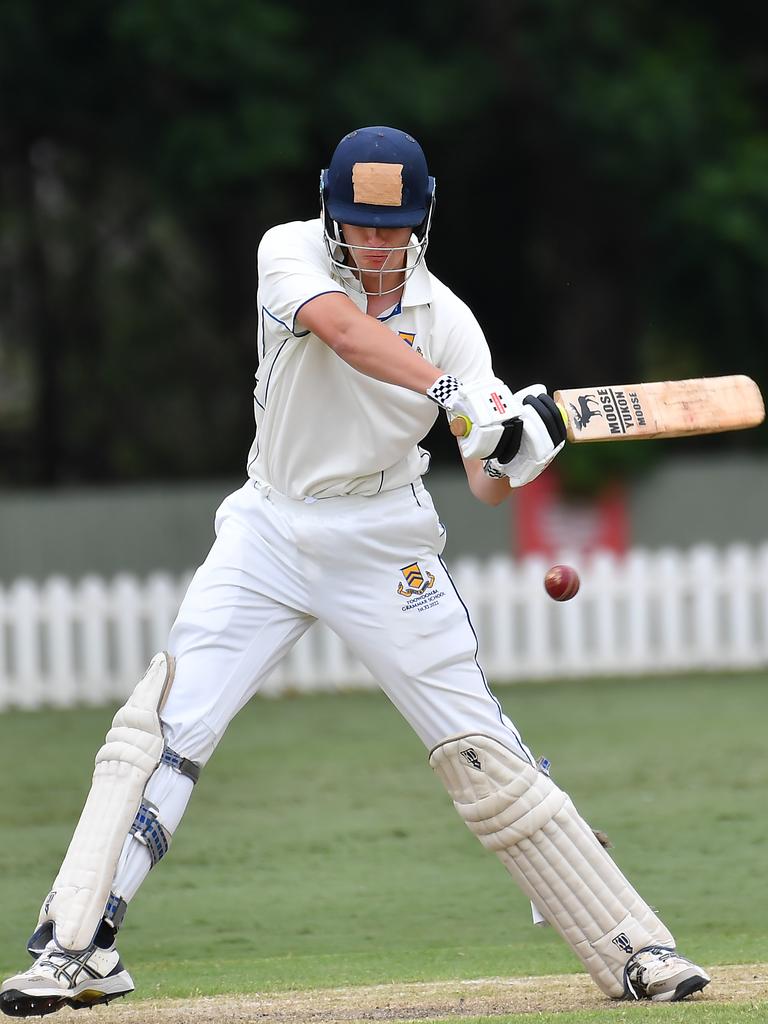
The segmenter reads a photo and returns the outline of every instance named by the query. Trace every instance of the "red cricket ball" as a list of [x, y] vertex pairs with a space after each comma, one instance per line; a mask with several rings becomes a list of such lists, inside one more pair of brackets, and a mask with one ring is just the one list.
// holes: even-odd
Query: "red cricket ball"
[[580, 588], [580, 579], [578, 573], [573, 567], [566, 565], [555, 565], [546, 572], [544, 579], [545, 590], [552, 599], [559, 601], [566, 601], [574, 597]]

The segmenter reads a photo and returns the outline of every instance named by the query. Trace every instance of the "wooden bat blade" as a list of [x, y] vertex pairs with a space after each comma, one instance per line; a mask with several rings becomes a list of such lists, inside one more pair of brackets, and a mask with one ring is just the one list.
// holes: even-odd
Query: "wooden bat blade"
[[576, 443], [598, 441], [677, 437], [749, 428], [760, 424], [765, 417], [764, 403], [758, 387], [752, 379], [743, 375], [728, 376], [577, 389], [565, 389], [554, 392], [554, 398], [567, 418], [567, 434], [570, 441]]

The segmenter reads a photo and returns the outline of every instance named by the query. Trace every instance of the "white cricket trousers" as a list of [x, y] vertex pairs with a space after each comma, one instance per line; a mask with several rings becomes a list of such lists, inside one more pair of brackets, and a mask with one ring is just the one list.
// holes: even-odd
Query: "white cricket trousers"
[[176, 752], [204, 765], [237, 712], [245, 705], [290, 648], [317, 619], [327, 624], [365, 665], [429, 750], [449, 736], [480, 733], [496, 738], [533, 762], [513, 723], [502, 712], [477, 661], [477, 639], [467, 611], [441, 559], [446, 535], [422, 481], [373, 496], [345, 496], [309, 501], [291, 500], [264, 485], [250, 481], [223, 501], [215, 517], [216, 539], [205, 562], [194, 576], [170, 634], [169, 648], [176, 660], [175, 679], [162, 715], [167, 744]]

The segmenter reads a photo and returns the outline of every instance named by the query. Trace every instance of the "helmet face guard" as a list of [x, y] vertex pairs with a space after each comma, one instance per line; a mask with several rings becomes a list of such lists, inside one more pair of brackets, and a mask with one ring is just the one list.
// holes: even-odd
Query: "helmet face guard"
[[[381, 126], [359, 129], [344, 137], [336, 148], [329, 167], [321, 172], [320, 189], [325, 241], [330, 260], [337, 269], [350, 269], [356, 248], [345, 241], [341, 225], [345, 223], [363, 227], [392, 228], [412, 227], [412, 240], [407, 246], [381, 248], [382, 253], [405, 254], [405, 268], [380, 269], [378, 295], [396, 291], [413, 272], [423, 259], [427, 248], [435, 194], [435, 181], [428, 173], [424, 154], [416, 140], [397, 129]], [[384, 285], [394, 279], [391, 288]], [[371, 246], [365, 251], [375, 251]]]

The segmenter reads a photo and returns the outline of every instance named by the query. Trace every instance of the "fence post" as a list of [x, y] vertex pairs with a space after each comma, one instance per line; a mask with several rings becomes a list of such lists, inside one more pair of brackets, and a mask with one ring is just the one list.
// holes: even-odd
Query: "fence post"
[[43, 587], [41, 597], [41, 609], [48, 634], [48, 671], [44, 683], [48, 696], [48, 702], [55, 707], [72, 707], [77, 699], [74, 639], [75, 599], [72, 585], [66, 578], [56, 576], [47, 580]]
[[754, 625], [752, 613], [757, 596], [756, 581], [752, 571], [752, 558], [745, 544], [733, 544], [725, 550], [722, 565], [722, 593], [725, 604], [725, 655], [729, 664], [739, 667], [746, 667], [759, 663], [757, 646], [754, 642]]
[[166, 649], [168, 645], [168, 634], [177, 614], [179, 605], [176, 586], [171, 576], [165, 573], [154, 573], [148, 579], [143, 589], [146, 609], [149, 643], [153, 654]]
[[[655, 660], [657, 669], [675, 669], [696, 657], [688, 640], [688, 628], [685, 612], [688, 605], [691, 586], [691, 567], [689, 558], [682, 556], [680, 552], [669, 548], [664, 548], [651, 557], [647, 569], [652, 588], [655, 629], [658, 638], [656, 643]], [[655, 657], [652, 649], [650, 657]]]
[[38, 587], [29, 579], [23, 578], [16, 581], [9, 590], [9, 612], [8, 619], [13, 640], [13, 652], [14, 670], [9, 701], [14, 705], [24, 709], [38, 708], [46, 701], [41, 670], [40, 617], [40, 596]]
[[626, 641], [619, 653], [620, 660], [626, 674], [636, 674], [657, 668], [659, 664], [655, 661], [650, 626], [651, 599], [656, 595], [652, 584], [653, 558], [646, 550], [639, 548], [631, 551], [624, 562], [622, 601], [626, 626]]
[[514, 641], [519, 600], [514, 566], [509, 558], [499, 556], [492, 559], [487, 565], [485, 574], [486, 586], [490, 599], [488, 611], [488, 629], [479, 656], [480, 664], [487, 664], [487, 673], [491, 678], [506, 679], [514, 678], [518, 670]]
[[[589, 583], [578, 599], [550, 605], [550, 612], [556, 617], [560, 636], [561, 660], [559, 676], [565, 678], [582, 675], [591, 668], [601, 674], [604, 668], [588, 657], [588, 643], [587, 620], [589, 605], [589, 592], [592, 588]], [[557, 563], [573, 566], [579, 571], [577, 554], [563, 550], [558, 556]], [[548, 600], [542, 582], [539, 589], [539, 600]]]
[[0, 712], [6, 709], [10, 702], [10, 664], [6, 641], [6, 635], [8, 631], [7, 620], [8, 606], [5, 588], [0, 583]]
[[621, 585], [627, 577], [627, 561], [618, 562], [614, 552], [606, 550], [596, 552], [589, 563], [583, 584], [583, 599], [589, 602], [592, 612], [595, 662], [599, 667], [600, 674], [610, 674], [621, 669], [625, 665], [626, 647], [622, 645], [619, 630], [619, 603], [623, 597], [622, 591], [627, 587]]
[[723, 661], [720, 645], [720, 632], [717, 607], [720, 590], [720, 566], [716, 551], [708, 545], [698, 545], [691, 550], [689, 563], [690, 567], [692, 610], [692, 628], [693, 642], [691, 654], [692, 666], [706, 668], [718, 667]]
[[521, 639], [525, 653], [521, 666], [521, 677], [536, 679], [557, 676], [559, 669], [559, 660], [554, 650], [550, 616], [551, 608], [543, 586], [543, 579], [548, 567], [544, 559], [538, 555], [532, 555], [522, 560], [519, 577], [521, 598], [524, 603], [523, 630], [524, 635]]
[[111, 591], [111, 600], [114, 622], [117, 659], [114, 673], [109, 681], [110, 696], [121, 699], [129, 695], [135, 687], [144, 671], [147, 659], [142, 636], [142, 596], [137, 579], [130, 574], [120, 574], [114, 579]]
[[87, 703], [95, 705], [106, 702], [111, 696], [110, 682], [111, 672], [108, 641], [110, 601], [106, 584], [101, 578], [91, 575], [81, 580], [78, 588], [82, 630], [82, 658], [83, 664], [79, 690], [81, 698]]
[[756, 611], [758, 634], [757, 659], [760, 664], [768, 664], [768, 542], [761, 545], [755, 553], [754, 566], [754, 572], [757, 583], [756, 589], [759, 601]]

